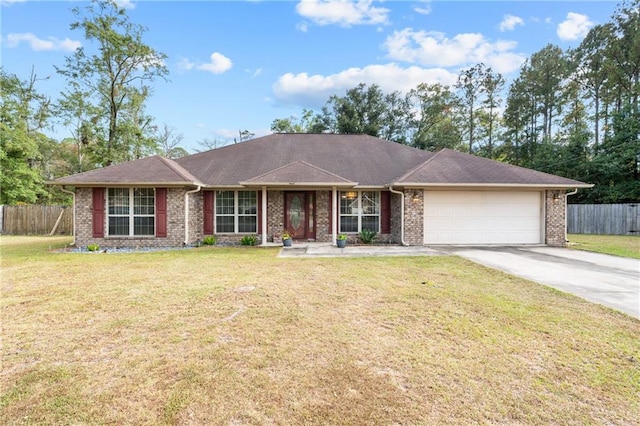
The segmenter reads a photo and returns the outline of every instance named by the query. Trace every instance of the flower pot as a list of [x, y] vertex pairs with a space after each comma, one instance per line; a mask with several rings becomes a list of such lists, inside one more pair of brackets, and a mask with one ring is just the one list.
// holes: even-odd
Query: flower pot
[[338, 239], [337, 241], [336, 239], [337, 247], [340, 248], [345, 248], [347, 241], [346, 239], [342, 240]]
[[290, 239], [283, 239], [282, 242], [283, 242], [283, 246], [288, 247], [290, 247], [292, 244], [292, 240]]

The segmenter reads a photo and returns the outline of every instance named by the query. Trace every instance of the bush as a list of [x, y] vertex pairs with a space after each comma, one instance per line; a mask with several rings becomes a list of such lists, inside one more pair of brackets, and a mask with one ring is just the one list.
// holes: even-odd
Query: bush
[[87, 250], [92, 252], [99, 251], [100, 247], [100, 246], [96, 244], [92, 244], [87, 246]]
[[240, 241], [241, 244], [244, 245], [249, 246], [253, 246], [257, 244], [258, 240], [257, 236], [253, 235], [247, 235], [243, 237], [242, 237]]
[[214, 236], [210, 235], [209, 236], [205, 236], [202, 241], [202, 244], [205, 245], [215, 245], [216, 243], [216, 239]]
[[377, 233], [378, 232], [367, 229], [362, 229], [359, 235], [360, 240], [365, 244], [372, 244], [373, 242], [377, 237]]

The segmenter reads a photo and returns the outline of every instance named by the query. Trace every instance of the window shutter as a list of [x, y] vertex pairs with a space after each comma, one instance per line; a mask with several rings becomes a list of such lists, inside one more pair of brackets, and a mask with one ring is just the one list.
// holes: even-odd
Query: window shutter
[[92, 201], [92, 226], [93, 230], [92, 234], [93, 238], [104, 238], [104, 227], [105, 205], [105, 188], [93, 188]]
[[382, 191], [381, 194], [381, 234], [391, 234], [391, 193], [388, 191]]
[[167, 188], [156, 188], [155, 193], [155, 204], [156, 212], [155, 210], [156, 222], [156, 237], [163, 238], [167, 237]]
[[332, 211], [333, 197], [333, 192], [329, 190], [328, 209], [328, 229], [327, 233], [332, 236], [332, 225], [333, 215]]
[[258, 234], [262, 234], [262, 213], [263, 215], [262, 208], [262, 191], [257, 191], [257, 219], [258, 223], [257, 226], [258, 230]]
[[204, 204], [203, 209], [204, 213], [203, 224], [203, 235], [210, 235], [214, 234], [214, 216], [213, 218], [214, 210], [214, 191], [204, 191], [203, 193], [204, 201], [203, 199]]

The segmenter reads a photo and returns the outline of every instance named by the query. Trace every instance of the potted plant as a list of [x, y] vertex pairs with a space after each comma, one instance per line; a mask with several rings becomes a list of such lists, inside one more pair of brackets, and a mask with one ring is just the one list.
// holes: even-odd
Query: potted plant
[[347, 242], [347, 238], [346, 234], [339, 234], [337, 237], [336, 241], [338, 249], [339, 248], [343, 248], [345, 247]]
[[290, 234], [286, 231], [284, 231], [282, 235], [282, 238], [283, 246], [288, 247], [292, 245], [292, 239]]

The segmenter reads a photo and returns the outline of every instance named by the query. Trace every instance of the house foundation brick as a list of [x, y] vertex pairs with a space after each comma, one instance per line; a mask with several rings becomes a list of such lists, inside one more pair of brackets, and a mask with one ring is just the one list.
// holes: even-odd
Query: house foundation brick
[[422, 190], [404, 190], [404, 203], [405, 207], [404, 230], [404, 239], [407, 244], [413, 246], [424, 244], [424, 194]]
[[563, 191], [557, 190], [550, 190], [545, 192], [545, 244], [554, 247], [562, 247], [566, 246], [566, 198]]

